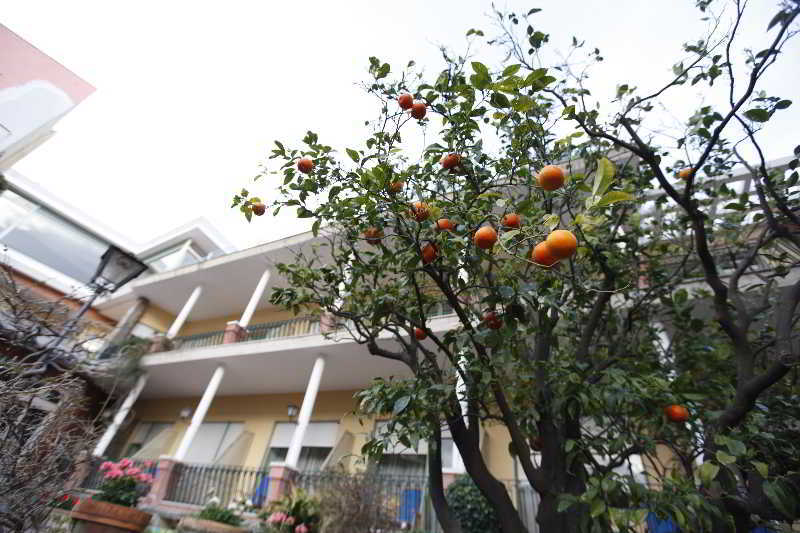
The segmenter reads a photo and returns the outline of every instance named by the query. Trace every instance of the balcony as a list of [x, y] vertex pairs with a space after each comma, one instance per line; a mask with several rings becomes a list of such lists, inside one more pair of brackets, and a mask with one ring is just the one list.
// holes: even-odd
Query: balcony
[[[320, 334], [320, 320], [315, 317], [298, 317], [293, 319], [249, 325], [246, 329], [246, 334], [240, 342], [258, 341]], [[225, 329], [187, 336], [177, 337], [173, 340], [173, 350], [185, 350], [220, 345], [224, 343]]]

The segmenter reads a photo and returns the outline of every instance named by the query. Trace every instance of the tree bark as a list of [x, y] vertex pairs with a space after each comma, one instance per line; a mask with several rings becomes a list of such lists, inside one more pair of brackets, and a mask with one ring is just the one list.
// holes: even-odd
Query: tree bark
[[438, 521], [444, 533], [461, 533], [462, 531], [460, 523], [458, 519], [452, 512], [445, 496], [442, 475], [441, 446], [441, 431], [437, 419], [434, 426], [433, 445], [429, 449], [428, 458], [429, 480], [429, 488], [431, 499], [436, 515]]

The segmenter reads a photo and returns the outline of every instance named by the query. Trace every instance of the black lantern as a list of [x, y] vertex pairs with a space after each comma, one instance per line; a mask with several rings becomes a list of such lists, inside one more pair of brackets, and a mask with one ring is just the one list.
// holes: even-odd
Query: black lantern
[[112, 245], [108, 249], [102, 256], [100, 263], [89, 284], [93, 289], [97, 293], [107, 292], [112, 293], [147, 270], [148, 266], [140, 261], [134, 256]]

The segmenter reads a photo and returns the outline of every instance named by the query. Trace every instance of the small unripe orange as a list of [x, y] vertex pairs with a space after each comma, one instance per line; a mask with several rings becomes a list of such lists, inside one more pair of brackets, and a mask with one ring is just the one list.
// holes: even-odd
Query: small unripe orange
[[425, 220], [429, 217], [430, 213], [429, 207], [426, 203], [422, 202], [414, 202], [411, 207], [411, 213], [417, 222], [421, 222]]
[[521, 216], [516, 213], [509, 213], [503, 216], [502, 225], [506, 227], [514, 228], [518, 229], [521, 225]]
[[388, 184], [387, 189], [390, 194], [396, 194], [402, 192], [404, 186], [404, 182], [402, 181], [395, 181]]
[[671, 422], [678, 423], [683, 423], [689, 420], [689, 412], [687, 408], [681, 405], [673, 404], [665, 407], [664, 411], [666, 416]]
[[678, 176], [680, 179], [687, 180], [694, 174], [694, 169], [692, 168], [684, 168], [678, 172]]
[[537, 265], [545, 267], [550, 267], [558, 262], [558, 258], [553, 255], [545, 242], [539, 242], [533, 249], [531, 257], [532, 259]]
[[253, 213], [257, 216], [261, 216], [265, 214], [266, 207], [264, 203], [258, 202], [254, 202], [251, 206]]
[[433, 243], [427, 243], [421, 250], [422, 260], [423, 264], [428, 264], [432, 262], [436, 259], [438, 255], [438, 251], [436, 247]]
[[493, 311], [486, 311], [483, 316], [483, 321], [489, 329], [499, 329], [502, 327], [503, 323], [502, 319]]
[[447, 155], [442, 158], [440, 162], [443, 168], [447, 170], [453, 169], [459, 165], [461, 161], [461, 156], [452, 152], [451, 154]]
[[445, 218], [442, 218], [437, 220], [435, 227], [437, 231], [452, 231], [455, 229], [455, 225], [450, 220]]
[[419, 340], [424, 340], [427, 336], [427, 335], [424, 329], [415, 326], [414, 330], [414, 334], [416, 339]]
[[381, 238], [383, 235], [381, 230], [375, 227], [371, 227], [363, 232], [367, 242], [372, 245], [377, 245], [381, 242]]

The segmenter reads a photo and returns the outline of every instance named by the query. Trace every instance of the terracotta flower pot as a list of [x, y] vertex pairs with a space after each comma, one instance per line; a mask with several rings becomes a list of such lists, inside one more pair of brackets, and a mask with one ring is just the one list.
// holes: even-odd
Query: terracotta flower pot
[[177, 527], [179, 531], [183, 531], [197, 533], [248, 533], [247, 529], [217, 522], [198, 518], [191, 516], [185, 516], [180, 519]]
[[90, 499], [83, 499], [72, 509], [71, 516], [76, 522], [73, 533], [116, 533], [141, 532], [147, 527], [151, 520], [152, 515], [138, 509]]

